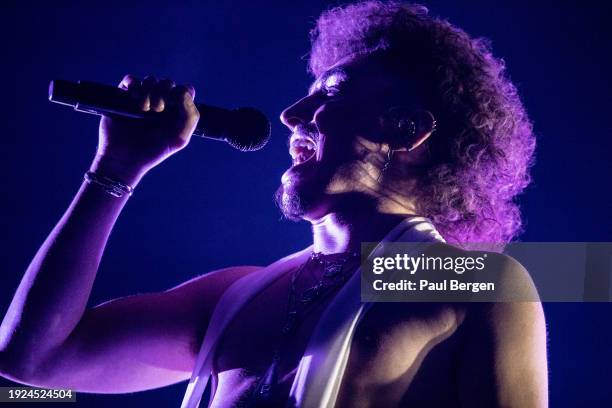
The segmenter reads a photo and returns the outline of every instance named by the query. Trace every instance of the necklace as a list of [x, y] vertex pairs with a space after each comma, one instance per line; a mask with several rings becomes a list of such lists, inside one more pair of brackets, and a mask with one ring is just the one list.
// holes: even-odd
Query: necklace
[[[274, 351], [271, 364], [259, 381], [251, 396], [248, 407], [253, 408], [273, 407], [282, 406], [281, 396], [277, 391], [278, 387], [278, 368], [283, 350], [305, 316], [317, 305], [318, 301], [332, 293], [334, 289], [345, 282], [354, 273], [354, 268], [347, 267], [359, 258], [359, 252], [352, 252], [341, 256], [335, 255], [328, 255], [314, 252], [292, 275], [289, 292], [286, 317], [282, 327], [280, 341]], [[306, 268], [312, 263], [323, 268], [322, 278], [314, 285], [303, 291], [298, 302], [296, 282]]]

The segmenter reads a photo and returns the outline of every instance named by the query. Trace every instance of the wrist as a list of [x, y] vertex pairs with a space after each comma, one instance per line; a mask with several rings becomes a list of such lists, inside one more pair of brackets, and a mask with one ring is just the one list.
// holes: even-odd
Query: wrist
[[112, 157], [98, 154], [95, 157], [89, 169], [89, 171], [118, 181], [126, 184], [133, 188], [138, 184], [147, 171], [144, 167], [118, 160]]

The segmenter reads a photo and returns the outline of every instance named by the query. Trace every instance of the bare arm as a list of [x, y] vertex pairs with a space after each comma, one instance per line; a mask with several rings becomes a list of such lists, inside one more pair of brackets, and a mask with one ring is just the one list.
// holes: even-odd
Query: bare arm
[[[115, 300], [85, 312], [87, 302], [108, 237], [127, 199], [110, 196], [98, 185], [83, 183], [69, 208], [38, 251], [24, 275], [0, 327], [0, 374], [17, 381], [44, 386], [69, 386], [82, 391], [119, 392], [156, 387], [186, 378], [193, 362], [195, 351], [215, 302], [231, 280], [249, 272], [253, 268], [235, 268], [200, 278], [164, 293], [141, 295]], [[142, 82], [126, 75], [120, 86], [134, 94], [144, 110], [165, 111], [159, 120], [144, 121], [102, 118], [98, 152], [90, 170], [135, 186], [148, 170], [187, 145], [199, 116], [193, 101], [193, 90], [187, 87], [175, 87], [171, 81], [159, 81], [149, 78]]]
[[36, 361], [31, 373], [8, 375], [12, 379], [32, 385], [59, 388], [67, 388], [84, 392], [113, 393], [133, 392], [160, 387], [188, 379], [193, 368], [198, 351], [214, 307], [226, 288], [237, 279], [260, 268], [244, 266], [214, 271], [193, 279], [177, 287], [158, 293], [141, 294], [112, 300], [85, 311], [75, 328], [64, 341]]
[[0, 327], [1, 368], [3, 373], [10, 373], [14, 379], [27, 379], [34, 375], [40, 362], [52, 350], [64, 342], [76, 326], [84, 312], [104, 248], [111, 230], [128, 197], [113, 198], [96, 186], [84, 183], [66, 212], [38, 251], [23, 277]]
[[[466, 320], [468, 331], [466, 336], [458, 375], [461, 406], [468, 407], [498, 407], [543, 408], [548, 406], [548, 384], [545, 319], [541, 303], [534, 301], [515, 302], [506, 302], [473, 304]], [[504, 273], [512, 277], [514, 287], [527, 286], [531, 285], [531, 279], [519, 263], [507, 257], [502, 257], [500, 261]]]

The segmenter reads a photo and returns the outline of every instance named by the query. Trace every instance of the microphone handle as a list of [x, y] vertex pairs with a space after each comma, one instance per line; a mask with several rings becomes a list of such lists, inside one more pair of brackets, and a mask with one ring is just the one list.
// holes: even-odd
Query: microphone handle
[[[116, 87], [85, 81], [74, 82], [61, 80], [52, 80], [49, 86], [49, 101], [72, 106], [76, 111], [99, 115], [116, 115], [135, 118], [149, 118], [160, 114], [156, 112], [142, 112], [127, 91]], [[201, 116], [192, 135], [216, 140], [227, 141], [227, 126], [236, 111], [203, 104], [195, 104]]]

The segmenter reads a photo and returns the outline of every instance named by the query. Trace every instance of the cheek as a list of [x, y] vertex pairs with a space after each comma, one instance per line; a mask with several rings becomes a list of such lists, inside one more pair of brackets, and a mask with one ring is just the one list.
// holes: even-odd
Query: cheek
[[319, 108], [316, 112], [313, 119], [319, 133], [319, 144], [320, 148], [318, 152], [320, 161], [330, 164], [334, 162], [342, 161], [343, 157], [347, 155], [347, 148], [350, 144], [351, 136], [351, 124], [346, 110], [334, 106], [326, 105]]
[[345, 154], [354, 155], [357, 139], [368, 139], [373, 140], [378, 131], [378, 121], [376, 116], [370, 111], [364, 110], [361, 106], [349, 105], [340, 102], [336, 103], [329, 103], [321, 106], [315, 113], [313, 119], [320, 134], [324, 137], [325, 141], [323, 147], [326, 153], [328, 152], [343, 156]]
[[319, 107], [313, 117], [314, 122], [321, 133], [334, 135], [345, 140], [352, 139], [357, 136], [367, 138], [371, 140], [376, 140], [380, 129], [379, 116], [376, 109], [372, 108], [370, 103], [358, 100], [350, 103], [344, 101], [330, 102]]
[[330, 103], [320, 106], [315, 113], [313, 119], [320, 133], [327, 134], [344, 134], [350, 125], [350, 110], [345, 106]]

